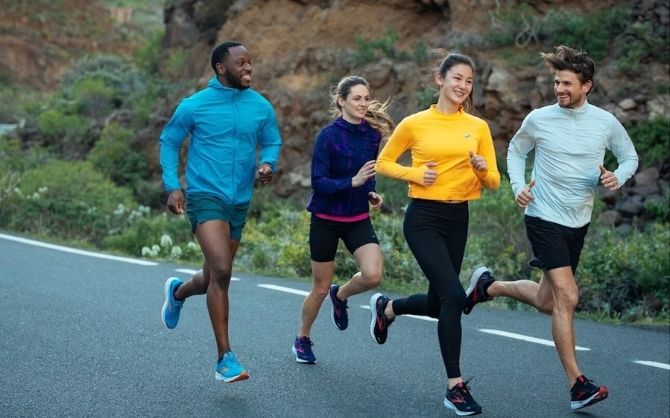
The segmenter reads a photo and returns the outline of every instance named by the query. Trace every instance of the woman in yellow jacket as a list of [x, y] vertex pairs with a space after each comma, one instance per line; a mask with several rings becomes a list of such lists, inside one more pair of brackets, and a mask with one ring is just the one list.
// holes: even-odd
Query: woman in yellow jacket
[[[493, 190], [499, 186], [500, 182], [490, 130], [485, 121], [468, 113], [471, 108], [475, 66], [471, 58], [460, 54], [450, 54], [439, 63], [435, 78], [439, 91], [438, 101], [428, 109], [406, 117], [397, 127], [378, 157], [375, 170], [380, 174], [408, 182], [410, 202], [405, 215], [403, 230], [408, 245], [429, 283], [428, 292], [394, 300], [378, 293], [371, 297], [370, 306], [372, 314], [370, 332], [377, 343], [382, 344], [386, 341], [388, 327], [396, 315], [411, 314], [438, 318], [438, 338], [448, 380], [444, 405], [460, 415], [472, 415], [481, 413], [482, 409], [473, 398], [460, 373], [461, 316], [466, 297], [459, 278], [468, 232], [468, 201], [480, 198], [483, 187]], [[411, 152], [411, 166], [398, 165], [397, 161], [406, 150]]]

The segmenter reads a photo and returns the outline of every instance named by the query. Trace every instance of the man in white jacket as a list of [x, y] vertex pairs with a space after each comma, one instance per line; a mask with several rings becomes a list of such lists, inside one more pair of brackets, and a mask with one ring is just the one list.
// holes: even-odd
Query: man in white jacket
[[[573, 319], [579, 296], [575, 273], [593, 210], [596, 187], [599, 183], [611, 190], [616, 190], [635, 173], [638, 165], [638, 157], [632, 142], [621, 123], [609, 112], [588, 103], [587, 96], [593, 87], [594, 63], [586, 53], [564, 46], [557, 46], [554, 53], [543, 53], [542, 57], [554, 76], [554, 91], [558, 103], [534, 110], [527, 116], [509, 144], [507, 160], [510, 179], [517, 204], [525, 209], [525, 227], [534, 254], [529, 264], [544, 271], [539, 284], [531, 280], [507, 281], [495, 281], [490, 271], [484, 266], [476, 271], [466, 292], [467, 300], [464, 313], [469, 313], [476, 304], [500, 296], [506, 296], [533, 306], [542, 312], [552, 316], [552, 335], [571, 388], [571, 409], [581, 409], [608, 397], [607, 387], [595, 385], [583, 375], [577, 363]], [[614, 173], [603, 166], [605, 151], [610, 149], [619, 163]], [[526, 183], [524, 174], [527, 155], [533, 149], [535, 153], [530, 183]]]

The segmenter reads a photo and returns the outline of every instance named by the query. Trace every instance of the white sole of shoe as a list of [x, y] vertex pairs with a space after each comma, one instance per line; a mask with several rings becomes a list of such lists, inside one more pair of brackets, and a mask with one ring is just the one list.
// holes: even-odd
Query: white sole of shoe
[[599, 391], [594, 394], [590, 397], [585, 400], [581, 401], [571, 401], [571, 410], [578, 410], [594, 404], [607, 398], [608, 392], [602, 388], [600, 388]]
[[217, 372], [215, 372], [215, 379], [227, 383], [232, 383], [248, 379], [249, 375], [247, 371], [243, 371], [243, 372], [236, 376], [228, 378], [224, 377], [223, 375]]
[[298, 356], [297, 351], [295, 348], [295, 346], [292, 346], [292, 352], [295, 356], [296, 363], [297, 362], [305, 364], [314, 364], [316, 363], [316, 359], [312, 362], [310, 362], [306, 360], [300, 359]]
[[377, 317], [376, 308], [376, 300], [383, 295], [380, 293], [376, 293], [371, 296], [369, 304], [370, 308], [371, 317], [370, 328], [369, 326], [370, 335], [373, 341], [378, 344], [378, 342], [375, 337], [374, 330], [376, 322], [376, 315]]
[[166, 280], [164, 287], [164, 303], [162, 307], [161, 314], [161, 320], [165, 326], [169, 329], [173, 329], [175, 327], [169, 327], [167, 323], [165, 321], [165, 314], [168, 308], [168, 304], [169, 294], [171, 288], [171, 284], [175, 278], [171, 277]]
[[449, 401], [445, 398], [443, 403], [445, 407], [449, 409], [454, 410], [457, 415], [460, 416], [464, 416], [475, 415], [480, 413], [482, 412], [473, 412], [475, 411], [469, 412], [464, 412], [459, 410]]
[[475, 288], [479, 278], [485, 271], [489, 271], [488, 267], [483, 266], [476, 269], [471, 276], [468, 288], [466, 290], [466, 297], [469, 297], [472, 292], [473, 292]]

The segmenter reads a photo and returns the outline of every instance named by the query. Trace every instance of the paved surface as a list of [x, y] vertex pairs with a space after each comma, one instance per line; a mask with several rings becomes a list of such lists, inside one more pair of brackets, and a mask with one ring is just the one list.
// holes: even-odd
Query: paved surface
[[[231, 337], [234, 349], [250, 371], [251, 379], [230, 385], [214, 380], [215, 347], [203, 296], [186, 301], [178, 328], [167, 331], [160, 320], [164, 279], [172, 274], [187, 279], [190, 274], [176, 271], [185, 267], [166, 263], [143, 265], [38, 246], [0, 234], [0, 283], [1, 287], [0, 360], [0, 416], [5, 417], [127, 417], [425, 417], [456, 416], [442, 407], [446, 382], [438, 348], [435, 322], [406, 316], [393, 323], [386, 345], [375, 345], [368, 334], [369, 312], [365, 307], [372, 292], [350, 298], [350, 328], [342, 333], [330, 323], [330, 305], [327, 300], [311, 334], [318, 363], [312, 366], [296, 363], [289, 350], [298, 327], [303, 292], [309, 290], [309, 283], [243, 274], [231, 286]], [[670, 400], [669, 341], [668, 332], [577, 321], [577, 344], [587, 350], [577, 352], [586, 374], [609, 386], [610, 399], [576, 414], [570, 411], [568, 388], [554, 348], [541, 343], [551, 338], [549, 317], [533, 312], [517, 312], [480, 307], [463, 320], [462, 372], [471, 378], [472, 391], [488, 417], [668, 417]], [[639, 364], [637, 360], [658, 362], [650, 366]]]

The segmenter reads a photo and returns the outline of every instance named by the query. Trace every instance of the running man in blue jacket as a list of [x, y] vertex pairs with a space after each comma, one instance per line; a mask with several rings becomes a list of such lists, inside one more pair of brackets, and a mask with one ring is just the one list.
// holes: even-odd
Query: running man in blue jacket
[[[162, 310], [162, 320], [168, 329], [176, 328], [185, 298], [206, 293], [208, 309], [218, 351], [218, 359], [215, 366], [215, 377], [228, 383], [247, 379], [250, 375], [231, 350], [228, 332], [229, 305], [228, 296], [233, 260], [238, 248], [252, 195], [256, 170], [263, 185], [270, 182], [280, 153], [281, 141], [275, 113], [270, 103], [256, 91], [250, 89], [252, 71], [251, 58], [245, 47], [238, 42], [225, 42], [214, 49], [211, 58], [211, 65], [216, 75], [209, 82], [206, 88], [184, 99], [179, 105], [160, 136], [160, 159], [165, 190], [169, 193], [167, 204], [172, 213], [179, 214], [186, 212], [205, 259], [202, 269], [186, 282], [172, 276], [165, 283], [165, 300]], [[180, 151], [183, 141], [190, 136], [185, 175], [187, 186], [184, 194], [179, 180], [178, 171]], [[256, 155], [260, 147], [260, 158]]]

